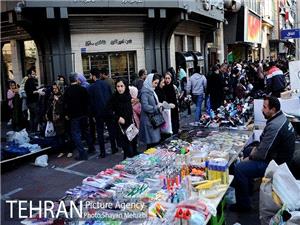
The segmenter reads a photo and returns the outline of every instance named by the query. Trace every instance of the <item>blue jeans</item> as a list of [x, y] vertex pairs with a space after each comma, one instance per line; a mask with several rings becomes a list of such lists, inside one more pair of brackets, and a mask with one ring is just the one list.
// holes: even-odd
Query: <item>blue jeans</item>
[[196, 104], [195, 119], [196, 122], [199, 122], [201, 115], [201, 111], [203, 99], [203, 94], [199, 94], [201, 95], [194, 95], [193, 98], [193, 102]]
[[268, 165], [269, 164], [263, 161], [262, 161], [246, 160], [248, 161], [243, 161], [238, 164], [235, 166], [234, 179], [234, 185], [235, 189], [236, 201], [237, 205], [241, 206], [242, 207], [249, 207], [251, 202], [249, 194], [251, 193], [250, 187], [251, 187], [254, 178], [256, 178], [263, 177], [266, 169]]
[[91, 137], [88, 130], [88, 126], [87, 116], [80, 116], [82, 117], [72, 118], [71, 121], [71, 132], [72, 138], [77, 150], [78, 150], [80, 159], [81, 158], [87, 158], [87, 153], [84, 149], [84, 147], [81, 139], [82, 135], [86, 140], [89, 149], [93, 149], [94, 147], [92, 143]]

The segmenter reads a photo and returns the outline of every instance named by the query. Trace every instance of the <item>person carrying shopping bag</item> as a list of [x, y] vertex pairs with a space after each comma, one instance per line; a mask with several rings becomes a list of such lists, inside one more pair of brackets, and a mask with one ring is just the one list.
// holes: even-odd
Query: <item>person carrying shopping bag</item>
[[117, 137], [118, 144], [122, 147], [124, 154], [124, 159], [128, 157], [134, 157], [137, 153], [137, 133], [135, 133], [133, 139], [129, 140], [131, 139], [128, 135], [127, 131], [130, 126], [135, 126], [133, 115], [133, 111], [132, 107], [131, 100], [132, 99], [130, 94], [129, 89], [127, 82], [124, 79], [120, 78], [116, 80], [115, 86], [116, 90], [111, 99], [110, 104], [110, 108], [113, 113], [114, 121], [116, 123]]

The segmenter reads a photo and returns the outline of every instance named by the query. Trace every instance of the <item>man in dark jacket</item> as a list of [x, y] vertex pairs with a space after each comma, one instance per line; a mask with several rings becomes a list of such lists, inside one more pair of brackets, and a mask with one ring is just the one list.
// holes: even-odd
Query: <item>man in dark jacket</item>
[[280, 70], [277, 66], [276, 68], [275, 62], [270, 62], [269, 64], [269, 68], [266, 81], [267, 87], [267, 93], [272, 93], [270, 94], [276, 97], [280, 97], [280, 93], [284, 91], [285, 87], [285, 77], [282, 70]]
[[139, 94], [143, 86], [143, 84], [147, 76], [147, 71], [145, 69], [141, 69], [140, 71], [139, 69], [139, 78], [135, 79], [132, 84], [138, 89], [139, 92]]
[[216, 65], [212, 67], [212, 72], [207, 78], [207, 93], [210, 97], [210, 104], [212, 109], [215, 110], [220, 107], [223, 103], [224, 97], [224, 85], [222, 77], [222, 75], [219, 70], [219, 67]]
[[252, 179], [256, 178], [263, 177], [266, 169], [271, 160], [275, 160], [277, 164], [287, 163], [288, 164], [291, 162], [295, 148], [295, 133], [292, 125], [280, 109], [280, 102], [276, 97], [270, 96], [272, 97], [265, 97], [262, 112], [264, 116], [267, 120], [266, 125], [262, 133], [258, 146], [253, 148], [249, 155], [244, 150], [244, 155], [246, 158], [240, 163], [236, 165], [235, 170], [234, 184], [236, 191], [236, 204], [230, 207], [234, 211], [246, 211], [251, 210], [249, 192], [249, 185], [251, 186]]
[[105, 157], [104, 129], [104, 123], [106, 124], [109, 134], [110, 141], [111, 145], [111, 149], [113, 154], [117, 152], [115, 133], [115, 129], [113, 121], [112, 113], [108, 111], [108, 107], [107, 106], [109, 101], [111, 100], [112, 94], [110, 86], [104, 81], [100, 79], [101, 75], [99, 70], [94, 70], [93, 75], [92, 73], [92, 78], [95, 82], [88, 89], [91, 111], [92, 115], [96, 118], [96, 125], [98, 140], [100, 148], [100, 157], [103, 158]]
[[30, 114], [30, 131], [32, 132], [36, 132], [38, 127], [38, 107], [39, 95], [37, 91], [38, 84], [38, 80], [37, 80], [35, 71], [32, 69], [31, 68], [28, 72], [28, 78], [25, 84], [24, 89], [26, 93], [27, 99], [27, 106], [29, 110]]
[[79, 155], [75, 158], [78, 160], [87, 160], [87, 153], [84, 149], [81, 138], [82, 136], [86, 139], [90, 153], [91, 152], [95, 151], [88, 129], [88, 112], [89, 102], [88, 93], [86, 88], [80, 86], [78, 82], [78, 77], [77, 73], [71, 73], [69, 77], [70, 83], [71, 84], [65, 91], [64, 96], [65, 110], [66, 120], [70, 120], [71, 128], [71, 132], [72, 138], [79, 153]]

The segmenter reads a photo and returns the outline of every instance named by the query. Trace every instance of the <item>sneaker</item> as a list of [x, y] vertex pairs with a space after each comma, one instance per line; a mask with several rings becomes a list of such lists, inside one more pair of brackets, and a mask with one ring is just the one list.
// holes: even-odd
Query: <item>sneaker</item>
[[59, 156], [58, 154], [57, 158], [61, 158], [64, 154], [65, 153], [59, 153]]
[[67, 156], [67, 158], [70, 158], [74, 155], [72, 153], [68, 153]]

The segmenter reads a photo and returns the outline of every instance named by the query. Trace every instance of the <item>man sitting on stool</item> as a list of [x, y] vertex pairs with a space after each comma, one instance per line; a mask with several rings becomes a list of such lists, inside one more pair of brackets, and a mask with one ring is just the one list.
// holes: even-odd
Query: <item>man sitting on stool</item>
[[277, 164], [281, 164], [285, 162], [289, 164], [291, 162], [295, 148], [295, 137], [294, 128], [280, 109], [280, 102], [276, 97], [270, 96], [265, 96], [262, 111], [262, 113], [267, 120], [266, 125], [261, 135], [259, 145], [253, 148], [249, 155], [249, 153], [244, 152], [244, 160], [235, 166], [234, 183], [236, 195], [236, 203], [229, 208], [233, 211], [238, 211], [243, 212], [251, 210], [251, 205], [249, 193], [252, 191], [248, 189], [253, 179], [256, 178], [263, 177], [266, 169], [271, 160], [275, 160]]

